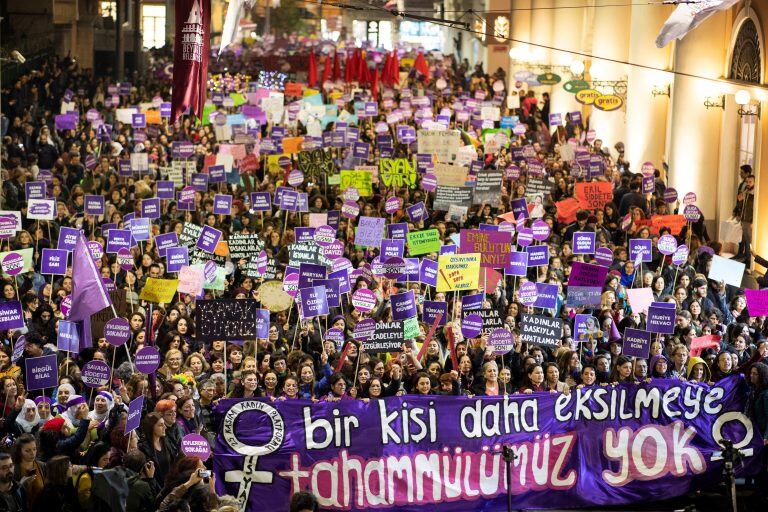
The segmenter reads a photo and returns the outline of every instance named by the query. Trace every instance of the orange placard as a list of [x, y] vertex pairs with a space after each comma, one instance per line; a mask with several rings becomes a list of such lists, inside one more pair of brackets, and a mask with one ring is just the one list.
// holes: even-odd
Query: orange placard
[[303, 92], [303, 88], [304, 84], [291, 82], [285, 83], [285, 88], [284, 92], [285, 96], [289, 96], [300, 97]]
[[303, 137], [291, 137], [282, 139], [283, 153], [288, 154], [295, 154], [301, 152], [301, 146], [303, 141]]
[[579, 201], [581, 208], [588, 210], [602, 209], [605, 205], [613, 200], [613, 184], [609, 182], [578, 182], [575, 187], [575, 198]]
[[218, 242], [213, 253], [219, 256], [225, 257], [229, 256], [229, 250], [227, 242], [222, 240]]
[[673, 235], [679, 235], [683, 228], [687, 222], [683, 215], [653, 215], [651, 218], [651, 222], [650, 226], [652, 234], [659, 234], [659, 230], [663, 227], [668, 227]]
[[148, 124], [162, 124], [161, 116], [159, 110], [148, 110], [144, 112], [147, 125]]
[[573, 198], [568, 198], [555, 204], [557, 211], [557, 221], [564, 223], [573, 223], [576, 219], [576, 213], [580, 208], [580, 204], [578, 200]]

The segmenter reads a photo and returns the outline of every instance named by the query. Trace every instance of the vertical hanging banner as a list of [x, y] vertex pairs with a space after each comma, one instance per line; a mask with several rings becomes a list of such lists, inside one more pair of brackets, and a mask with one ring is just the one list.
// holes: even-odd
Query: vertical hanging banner
[[207, 71], [210, 52], [210, 34], [211, 0], [175, 0], [175, 32], [172, 101], [171, 122], [175, 122], [187, 109], [198, 118], [202, 116], [206, 96], [207, 82]]
[[508, 446], [514, 457], [509, 476], [510, 490], [515, 509], [539, 509], [613, 506], [643, 502], [650, 495], [661, 501], [721, 483], [724, 462], [719, 441], [727, 438], [744, 456], [734, 468], [738, 478], [760, 470], [763, 446], [762, 435], [744, 411], [749, 389], [741, 375], [725, 378], [710, 386], [660, 378], [649, 384], [573, 389], [569, 395], [541, 393], [479, 398], [428, 396], [393, 397], [365, 402], [358, 400], [313, 403], [307, 400], [221, 399], [215, 409], [221, 427], [213, 449], [216, 493], [237, 496], [246, 510], [286, 511], [292, 494], [305, 490], [317, 497], [324, 511], [354, 510], [459, 512], [506, 510], [507, 480], [500, 445]]

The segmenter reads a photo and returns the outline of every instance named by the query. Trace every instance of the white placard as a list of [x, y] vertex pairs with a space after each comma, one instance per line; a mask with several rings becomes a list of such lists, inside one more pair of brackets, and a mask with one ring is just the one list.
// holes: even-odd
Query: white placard
[[708, 278], [717, 281], [723, 281], [727, 284], [737, 287], [741, 287], [743, 276], [745, 269], [745, 264], [741, 262], [714, 255], [713, 258]]

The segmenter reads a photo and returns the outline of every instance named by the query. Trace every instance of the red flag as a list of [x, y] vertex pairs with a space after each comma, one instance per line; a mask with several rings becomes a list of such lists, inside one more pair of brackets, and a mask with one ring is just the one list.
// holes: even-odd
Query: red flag
[[340, 62], [340, 58], [338, 52], [334, 52], [332, 80], [337, 83], [341, 77]]
[[175, 122], [188, 107], [191, 113], [198, 117], [202, 116], [206, 97], [208, 64], [210, 53], [210, 39], [211, 0], [175, 0], [175, 33], [172, 102], [171, 122]]
[[425, 81], [429, 81], [430, 77], [429, 66], [424, 57], [423, 53], [420, 52], [417, 57], [414, 63], [414, 67], [420, 74], [424, 76]]
[[374, 101], [378, 101], [378, 92], [379, 76], [379, 72], [378, 67], [375, 67], [373, 78], [372, 80], [371, 93]]
[[314, 52], [312, 52], [309, 57], [308, 80], [308, 85], [310, 88], [314, 88], [317, 82], [317, 68], [316, 57]]
[[391, 52], [387, 54], [387, 55], [382, 68], [381, 79], [381, 83], [386, 86], [390, 86], [390, 77], [392, 57]]
[[331, 59], [330, 55], [327, 55], [325, 59], [325, 64], [322, 77], [321, 85], [326, 83], [330, 78], [331, 76], [332, 66]]
[[395, 86], [399, 84], [400, 75], [399, 72], [399, 63], [396, 51], [393, 51], [393, 58], [391, 63], [390, 86]]
[[352, 76], [355, 64], [354, 55], [347, 55], [345, 62], [345, 74], [344, 81], [349, 84], [352, 80]]

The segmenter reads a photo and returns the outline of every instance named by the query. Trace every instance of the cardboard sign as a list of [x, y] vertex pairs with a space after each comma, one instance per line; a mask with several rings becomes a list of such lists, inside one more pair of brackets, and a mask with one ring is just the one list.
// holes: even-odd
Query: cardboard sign
[[744, 263], [714, 255], [709, 273], [708, 278], [715, 281], [723, 281], [727, 284], [736, 287], [741, 287], [741, 285], [745, 269]]
[[603, 287], [609, 268], [599, 265], [584, 263], [574, 260], [568, 282], [568, 286]]
[[654, 333], [667, 334], [671, 334], [674, 332], [675, 324], [675, 309], [672, 309], [652, 304], [648, 309], [647, 324], [647, 330]]
[[151, 302], [167, 304], [172, 301], [177, 289], [179, 281], [176, 279], [163, 279], [153, 278], [149, 277], [147, 280], [145, 285], [141, 290], [139, 299]]
[[630, 328], [626, 328], [624, 333], [622, 355], [630, 357], [637, 357], [645, 359], [649, 357], [650, 346], [651, 342], [651, 332]]
[[363, 349], [367, 352], [373, 354], [400, 351], [405, 339], [405, 335], [403, 321], [397, 320], [389, 322], [377, 322], [371, 336], [363, 342]]
[[439, 251], [442, 244], [437, 229], [430, 229], [421, 231], [411, 232], [407, 233], [407, 239], [409, 250], [409, 254], [412, 256], [416, 256], [429, 253], [435, 253]]
[[437, 292], [464, 290], [477, 290], [479, 282], [480, 262], [481, 256], [475, 252], [474, 254], [447, 254], [439, 256], [438, 261], [438, 267]]
[[750, 316], [764, 316], [768, 315], [768, 290], [759, 290], [745, 289], [744, 291]]
[[55, 387], [58, 382], [58, 371], [57, 356], [55, 354], [44, 356], [25, 359], [25, 382], [27, 391], [31, 391]]
[[540, 315], [523, 314], [520, 326], [520, 331], [519, 342], [545, 347], [556, 348], [559, 344], [562, 337], [563, 323], [562, 319], [549, 317]]
[[608, 203], [613, 202], [613, 185], [609, 182], [578, 182], [575, 186], [575, 197], [579, 202], [582, 209], [592, 210], [601, 209]]
[[511, 256], [511, 248], [512, 240], [511, 233], [507, 232], [476, 230], [465, 230], [460, 231], [460, 254], [479, 253], [481, 257], [480, 266], [489, 268], [502, 269], [509, 264]]
[[227, 341], [240, 340], [254, 340], [258, 337], [259, 323], [258, 319], [262, 317], [259, 301], [252, 299], [215, 299], [213, 300], [197, 300], [196, 305], [196, 338], [203, 341], [223, 340]]

